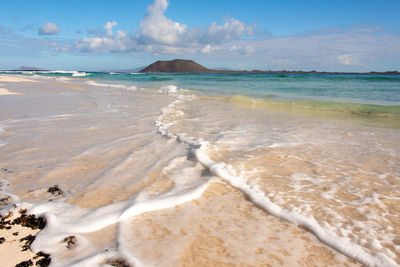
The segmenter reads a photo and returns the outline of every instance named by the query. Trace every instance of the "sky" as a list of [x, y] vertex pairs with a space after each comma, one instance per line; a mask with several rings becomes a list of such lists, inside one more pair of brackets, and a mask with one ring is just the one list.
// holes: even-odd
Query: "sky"
[[2, 12], [0, 18], [0, 69], [14, 69], [24, 65], [47, 69], [92, 70], [96, 71], [133, 69], [147, 65], [157, 60], [168, 60], [176, 58], [191, 59], [209, 68], [279, 70], [358, 71], [383, 71], [400, 70], [400, 0], [334, 0], [286, 0], [276, 1], [262, 0], [232, 1], [214, 0], [191, 1], [179, 0], [114, 0], [59, 1], [5, 0], [0, 2]]

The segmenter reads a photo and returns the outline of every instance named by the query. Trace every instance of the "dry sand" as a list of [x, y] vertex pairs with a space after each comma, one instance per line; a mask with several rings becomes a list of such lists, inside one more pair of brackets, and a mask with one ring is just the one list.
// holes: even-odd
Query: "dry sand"
[[0, 217], [0, 253], [1, 257], [0, 262], [0, 266], [29, 266], [34, 264], [38, 266], [48, 266], [50, 262], [50, 258], [46, 255], [41, 253], [33, 253], [30, 249], [30, 245], [34, 240], [36, 235], [44, 225], [42, 220], [38, 220], [36, 217], [27, 215], [23, 213], [23, 209], [18, 212], [11, 212], [7, 215], [3, 217]]

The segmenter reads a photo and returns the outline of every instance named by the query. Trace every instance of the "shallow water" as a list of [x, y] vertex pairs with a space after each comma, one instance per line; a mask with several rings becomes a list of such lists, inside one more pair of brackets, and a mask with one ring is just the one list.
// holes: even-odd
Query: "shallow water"
[[[212, 97], [203, 97], [208, 92], [199, 83], [220, 84], [221, 80], [229, 86], [230, 80], [239, 79], [233, 75], [209, 76], [185, 75], [152, 75], [188, 84], [195, 80], [193, 87], [183, 87], [197, 92], [182, 90], [168, 81], [110, 83], [111, 79], [79, 80], [58, 80], [35, 76], [39, 83], [4, 83], [7, 88], [23, 95], [0, 96], [0, 143], [0, 154], [3, 184], [2, 194], [10, 194], [19, 205], [47, 218], [48, 223], [31, 248], [51, 253], [56, 264], [100, 264], [108, 259], [122, 258], [134, 265], [154, 266], [243, 264], [302, 265], [358, 265], [350, 257], [366, 265], [387, 266], [399, 264], [400, 244], [399, 222], [400, 132], [396, 127], [398, 118], [392, 115], [384, 124], [373, 116], [367, 118], [345, 111], [333, 117], [314, 109], [315, 116], [294, 110], [265, 108], [265, 104], [248, 104], [232, 100], [226, 92], [215, 90]], [[75, 235], [78, 241], [76, 249], [67, 249], [63, 243], [64, 237]], [[52, 195], [46, 191], [56, 183], [64, 193], [60, 195]], [[376, 101], [399, 105], [394, 98]], [[269, 76], [256, 79], [285, 79], [289, 77]], [[355, 77], [349, 82], [364, 82], [366, 78]], [[370, 102], [362, 96], [356, 96], [366, 104]]]
[[[256, 109], [240, 108], [227, 104], [203, 101], [196, 103], [192, 103], [184, 108], [185, 119], [175, 123], [171, 130], [207, 140], [207, 154], [216, 162], [227, 162], [233, 169], [232, 175], [237, 179], [242, 179], [248, 188], [248, 195], [257, 197], [260, 192], [266, 199], [260, 204], [269, 209], [276, 205], [282, 210], [277, 211], [276, 215], [294, 222], [302, 221], [302, 215], [313, 221], [304, 225], [317, 235], [332, 235], [333, 240], [331, 246], [346, 244], [342, 252], [351, 255], [359, 248], [351, 244], [357, 244], [370, 254], [381, 252], [395, 259], [399, 259], [399, 249], [398, 245], [399, 229], [398, 213], [400, 165], [400, 138], [399, 131], [395, 129], [374, 128], [351, 124], [347, 121], [313, 119]], [[324, 241], [324, 236], [318, 237]]]

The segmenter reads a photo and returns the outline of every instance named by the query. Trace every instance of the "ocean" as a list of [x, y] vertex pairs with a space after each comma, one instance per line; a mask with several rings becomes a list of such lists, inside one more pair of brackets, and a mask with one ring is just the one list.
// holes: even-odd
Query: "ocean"
[[[50, 253], [55, 264], [80, 266], [107, 264], [110, 259], [121, 259], [134, 266], [260, 266], [264, 264], [292, 266], [337, 265], [399, 266], [400, 259], [400, 75], [336, 74], [169, 74], [66, 71], [2, 72], [32, 78], [35, 82], [1, 84], [22, 95], [0, 96], [0, 161], [2, 185], [0, 193], [36, 215], [47, 217], [47, 226], [36, 237], [31, 249]], [[68, 249], [63, 242], [69, 235], [77, 238], [76, 248]], [[47, 189], [55, 184], [63, 193], [53, 195]]]

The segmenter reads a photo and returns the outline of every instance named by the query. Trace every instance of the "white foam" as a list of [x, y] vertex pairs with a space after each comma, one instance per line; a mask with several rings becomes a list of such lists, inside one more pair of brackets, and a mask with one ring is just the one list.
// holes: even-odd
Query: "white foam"
[[[7, 131], [5, 129], [6, 127], [6, 125], [2, 124], [0, 124], [0, 136]], [[7, 144], [4, 140], [0, 139], [0, 147], [1, 147]]]
[[163, 93], [171, 94], [173, 95], [177, 94], [181, 92], [181, 89], [179, 88], [175, 85], [165, 85], [167, 86], [162, 86], [158, 91], [158, 92]]
[[71, 75], [75, 77], [80, 77], [90, 75], [88, 73], [84, 72], [75, 72]]
[[5, 132], [7, 131], [5, 129], [7, 126], [3, 124], [0, 124], [0, 135]]
[[36, 71], [22, 72], [25, 74], [38, 74], [36, 73], [43, 74], [71, 74], [71, 76], [76, 77], [80, 77], [89, 75], [89, 74], [85, 72], [81, 72], [73, 70], [55, 70], [51, 71]]
[[[79, 208], [60, 201], [55, 201], [47, 203], [38, 203], [29, 207], [29, 212], [37, 215], [46, 217], [46, 227], [36, 237], [35, 241], [30, 248], [35, 252], [41, 251], [55, 255], [59, 255], [63, 248], [60, 244], [64, 238], [71, 235], [75, 235], [80, 240], [79, 245], [79, 249], [88, 249], [91, 244], [78, 234], [93, 232], [104, 228], [110, 225], [118, 223], [120, 227], [127, 228], [129, 226], [123, 227], [124, 221], [143, 213], [151, 211], [169, 208], [200, 197], [209, 184], [209, 181], [202, 181], [188, 174], [187, 178], [177, 178], [174, 188], [170, 191], [155, 197], [149, 197], [144, 193], [140, 193], [125, 201], [115, 203], [92, 210], [88, 210]], [[126, 256], [130, 262], [134, 261], [136, 265], [140, 262], [126, 251], [124, 251], [124, 242], [127, 242], [124, 237], [124, 233], [118, 236], [119, 248], [119, 252]], [[91, 265], [100, 263], [108, 254], [103, 255], [97, 255], [77, 262]], [[55, 262], [62, 262], [60, 259], [54, 258]], [[172, 164], [176, 164], [175, 160]]]
[[72, 74], [77, 72], [78, 71], [64, 70], [55, 70], [53, 71], [38, 71], [41, 73], [53, 73], [68, 74]]
[[293, 147], [305, 144], [304, 142], [277, 142], [275, 143], [274, 143], [268, 146], [268, 147], [272, 148], [283, 147]]
[[[93, 210], [85, 209], [66, 203], [61, 200], [55, 200], [51, 202], [30, 204], [17, 202], [18, 207], [25, 206], [29, 213], [46, 217], [46, 227], [38, 233], [35, 240], [31, 246], [32, 251], [37, 252], [41, 251], [51, 254], [54, 266], [98, 266], [107, 259], [121, 257], [134, 266], [143, 266], [140, 260], [130, 253], [128, 249], [130, 240], [126, 236], [131, 226], [129, 222], [132, 217], [151, 211], [169, 208], [200, 197], [211, 181], [207, 179], [199, 179], [199, 175], [204, 168], [201, 164], [187, 161], [186, 157], [178, 157], [172, 159], [161, 172], [167, 174], [174, 182], [173, 188], [167, 192], [151, 197], [144, 191], [134, 195], [128, 200], [114, 203]], [[117, 238], [118, 250], [99, 253], [92, 247], [93, 245], [81, 234], [97, 231], [114, 224], [118, 224], [118, 234]], [[85, 251], [83, 258], [79, 255], [74, 258], [60, 258], [56, 256], [64, 254], [66, 249], [62, 241], [72, 234], [78, 239], [76, 250]], [[169, 114], [184, 101], [179, 97], [175, 101], [165, 108], [159, 117], [160, 127], [165, 116]], [[179, 169], [178, 173], [174, 174], [173, 169]], [[165, 131], [169, 127], [164, 126]]]
[[[189, 137], [184, 134], [174, 134], [169, 131], [172, 124], [165, 119], [171, 114], [175, 114], [183, 102], [181, 99], [177, 99], [166, 108], [161, 111], [161, 115], [156, 120], [156, 124], [159, 133], [169, 138], [191, 145], [190, 153], [194, 155], [197, 160], [213, 174], [223, 179], [231, 185], [245, 193], [254, 204], [265, 210], [274, 216], [295, 224], [303, 226], [316, 236], [323, 242], [341, 253], [358, 261], [363, 264], [370, 266], [398, 266], [393, 260], [383, 253], [370, 254], [364, 247], [350, 241], [350, 239], [336, 235], [334, 231], [330, 231], [329, 227], [323, 227], [312, 217], [307, 217], [301, 213], [301, 209], [288, 210], [271, 201], [268, 195], [255, 184], [250, 184], [245, 177], [238, 175], [232, 166], [223, 162], [215, 162], [206, 154], [208, 143], [201, 140], [197, 140]], [[175, 86], [169, 86], [161, 89], [168, 92], [170, 90], [173, 92], [178, 88]], [[283, 146], [293, 146], [298, 145], [298, 143], [287, 143]], [[370, 244], [376, 248], [379, 242]], [[273, 144], [272, 147], [277, 146], [281, 146], [284, 144]]]
[[160, 113], [161, 113], [155, 120], [155, 124], [157, 128], [158, 133], [162, 135], [170, 138], [174, 138], [174, 135], [168, 134], [168, 130], [171, 125], [164, 122], [164, 119], [174, 112], [175, 114], [177, 110], [176, 106], [177, 106], [182, 103], [182, 101], [178, 99], [169, 104], [167, 107], [162, 108]]
[[137, 87], [135, 86], [130, 86], [119, 84], [118, 84], [100, 83], [92, 81], [87, 81], [86, 83], [89, 85], [101, 87], [105, 87], [121, 89], [136, 91], [137, 89]]
[[[7, 189], [9, 185], [8, 181], [3, 179], [0, 179], [0, 199], [7, 198], [9, 199], [9, 203], [15, 203], [19, 201], [19, 197], [7, 191]], [[12, 208], [11, 204], [9, 204], [5, 206], [0, 208], [0, 215], [4, 217], [5, 216], [8, 214], [9, 210], [13, 209]]]
[[278, 205], [270, 201], [269, 197], [260, 189], [257, 186], [249, 185], [244, 177], [239, 177], [231, 166], [223, 162], [215, 163], [211, 160], [202, 147], [198, 149], [195, 149], [194, 153], [199, 161], [205, 166], [214, 174], [220, 177], [236, 188], [238, 188], [248, 196], [254, 204], [264, 209], [271, 214], [287, 221], [293, 223], [303, 226], [319, 238], [323, 242], [345, 255], [346, 255], [368, 266], [398, 266], [395, 262], [383, 253], [377, 253], [374, 255], [369, 254], [363, 247], [349, 241], [349, 239], [340, 237], [320, 226], [314, 218], [309, 218], [298, 212], [290, 211], [282, 208]]

